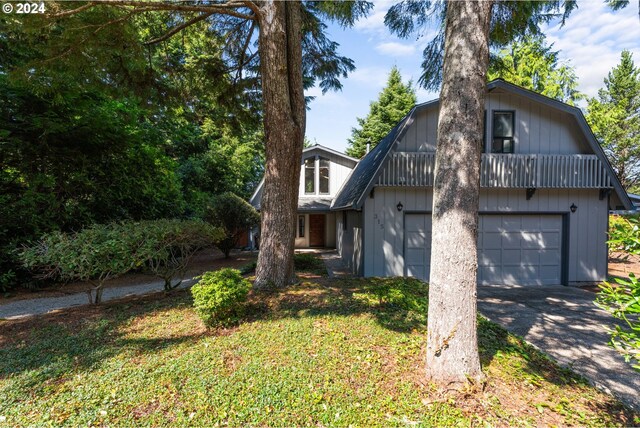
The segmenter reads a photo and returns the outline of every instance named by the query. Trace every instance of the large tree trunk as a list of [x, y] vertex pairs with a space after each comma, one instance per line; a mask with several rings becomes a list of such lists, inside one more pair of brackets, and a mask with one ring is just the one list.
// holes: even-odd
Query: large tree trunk
[[299, 186], [300, 164], [305, 128], [305, 105], [302, 76], [302, 55], [301, 6], [298, 1], [283, 1], [268, 0], [260, 7], [259, 20], [259, 48], [264, 109], [264, 126], [266, 143], [266, 160], [264, 184], [261, 205], [261, 239], [254, 286], [258, 288], [285, 286], [295, 281], [293, 262], [293, 251], [295, 236], [295, 223]]
[[431, 267], [430, 276], [427, 349], [427, 379], [441, 385], [464, 383], [469, 379], [478, 380], [483, 378], [479, 358], [477, 340], [477, 238], [479, 195], [479, 175], [483, 129], [487, 72], [489, 54], [488, 43], [492, 1], [451, 1], [447, 4], [445, 49], [437, 141], [433, 208]]

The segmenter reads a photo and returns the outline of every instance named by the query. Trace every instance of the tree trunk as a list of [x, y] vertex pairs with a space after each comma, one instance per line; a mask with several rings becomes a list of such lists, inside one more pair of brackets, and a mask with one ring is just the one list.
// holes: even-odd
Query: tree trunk
[[258, 288], [285, 286], [294, 282], [293, 252], [295, 236], [295, 222], [299, 187], [300, 165], [305, 129], [306, 115], [302, 76], [302, 55], [301, 6], [298, 1], [286, 1], [267, 0], [261, 7], [258, 19], [260, 29], [259, 38], [259, 49], [261, 68], [266, 158], [264, 185], [261, 204], [261, 239], [254, 286]]
[[447, 3], [445, 47], [437, 142], [432, 223], [432, 239], [426, 368], [428, 380], [443, 386], [481, 380], [483, 376], [479, 359], [477, 340], [477, 238], [479, 195], [479, 175], [483, 134], [487, 68], [489, 56], [489, 29], [492, 1], [451, 1]]

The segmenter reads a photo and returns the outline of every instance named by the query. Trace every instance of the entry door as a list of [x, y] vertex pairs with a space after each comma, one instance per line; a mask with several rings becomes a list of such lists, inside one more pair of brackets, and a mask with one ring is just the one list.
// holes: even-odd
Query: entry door
[[430, 271], [431, 236], [432, 225], [431, 215], [423, 214], [405, 214], [405, 253], [406, 275], [424, 280], [428, 280]]
[[311, 214], [309, 217], [309, 246], [314, 247], [325, 247], [325, 214], [316, 215], [318, 214]]

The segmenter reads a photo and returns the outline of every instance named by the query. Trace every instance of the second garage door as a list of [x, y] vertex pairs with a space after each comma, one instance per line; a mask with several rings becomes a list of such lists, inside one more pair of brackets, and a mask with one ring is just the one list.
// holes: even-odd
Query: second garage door
[[[553, 285], [562, 284], [562, 215], [481, 215], [479, 219], [478, 247], [479, 253], [478, 282], [482, 284]], [[406, 274], [427, 280], [429, 275], [431, 224], [431, 216], [427, 214], [406, 214], [405, 219], [405, 252]]]

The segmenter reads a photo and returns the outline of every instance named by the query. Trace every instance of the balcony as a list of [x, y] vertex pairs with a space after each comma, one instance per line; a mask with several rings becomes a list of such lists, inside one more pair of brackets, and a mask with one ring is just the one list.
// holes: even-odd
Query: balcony
[[[515, 188], [609, 188], [613, 187], [607, 171], [602, 163], [596, 155], [582, 155], [500, 154], [482, 154], [480, 177], [480, 187]], [[391, 155], [389, 160], [376, 182], [376, 186], [428, 187], [433, 186], [435, 161], [435, 153], [409, 152], [397, 152]]]

